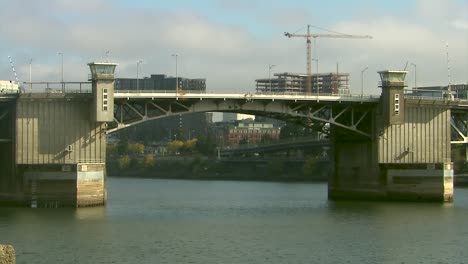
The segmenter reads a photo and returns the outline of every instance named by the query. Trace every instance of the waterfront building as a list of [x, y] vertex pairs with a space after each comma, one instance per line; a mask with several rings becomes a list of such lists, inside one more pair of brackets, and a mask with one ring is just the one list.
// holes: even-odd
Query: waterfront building
[[[151, 74], [150, 77], [137, 78], [115, 78], [115, 90], [170, 90], [175, 91], [176, 87], [176, 77], [168, 77], [163, 74]], [[206, 92], [206, 79], [192, 79], [181, 77], [177, 77], [178, 83], [178, 87], [179, 91], [199, 91]]]
[[235, 148], [241, 145], [255, 145], [267, 141], [274, 141], [279, 140], [280, 128], [275, 126], [271, 123], [265, 122], [256, 122], [251, 119], [245, 119], [232, 122], [219, 122], [215, 123], [215, 133], [217, 145], [223, 148]]

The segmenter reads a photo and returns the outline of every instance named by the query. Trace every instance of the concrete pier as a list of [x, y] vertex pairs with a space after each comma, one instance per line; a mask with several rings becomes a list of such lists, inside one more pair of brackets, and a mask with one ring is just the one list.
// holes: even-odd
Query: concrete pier
[[449, 202], [453, 200], [453, 164], [451, 160], [450, 108], [443, 104], [425, 103], [417, 99], [404, 99], [404, 78], [407, 72], [397, 71], [381, 71], [382, 89], [381, 102], [373, 113], [373, 132], [371, 138], [353, 138], [353, 135], [346, 135], [337, 127], [332, 135], [335, 161], [335, 170], [329, 181], [329, 198], [334, 199], [349, 199], [360, 198], [420, 201], [434, 201]]
[[114, 71], [116, 64], [108, 63], [90, 63], [91, 72], [92, 94], [62, 93], [22, 94], [16, 99], [15, 109], [14, 128], [15, 134], [13, 142], [15, 146], [12, 152], [14, 157], [16, 172], [11, 174], [14, 179], [13, 187], [10, 186], [11, 199], [17, 203], [33, 207], [68, 207], [97, 206], [106, 204], [106, 121], [113, 121], [113, 99]]

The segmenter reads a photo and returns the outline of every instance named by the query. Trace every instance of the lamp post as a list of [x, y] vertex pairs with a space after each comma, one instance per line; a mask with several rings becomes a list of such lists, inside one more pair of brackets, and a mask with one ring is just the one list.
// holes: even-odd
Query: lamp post
[[176, 94], [178, 94], [178, 83], [179, 85], [178, 80], [178, 54], [172, 54], [171, 56], [175, 57], [175, 64], [176, 70], [175, 68], [176, 78]]
[[63, 52], [58, 52], [58, 55], [62, 56], [61, 57], [61, 78], [62, 90], [63, 94], [65, 92], [64, 89], [64, 79], [63, 64]]
[[417, 67], [415, 63], [411, 63], [412, 66], [414, 66], [414, 88], [412, 89], [416, 89], [417, 87]]
[[319, 88], [319, 61], [317, 57], [317, 59], [313, 59], [311, 60], [316, 62], [316, 72], [317, 70], [316, 79], [316, 83], [317, 97], [317, 101], [320, 93]]
[[144, 61], [140, 60], [138, 61], [137, 62], [137, 67], [136, 82], [136, 90], [139, 91], [139, 65]]
[[31, 57], [29, 64], [29, 76], [30, 90], [32, 93], [32, 59]]
[[368, 68], [369, 67], [365, 67], [361, 72], [361, 100], [363, 97], [363, 77], [364, 73]]
[[273, 65], [269, 64], [269, 82], [270, 94], [272, 91], [271, 76], [271, 69], [277, 65]]

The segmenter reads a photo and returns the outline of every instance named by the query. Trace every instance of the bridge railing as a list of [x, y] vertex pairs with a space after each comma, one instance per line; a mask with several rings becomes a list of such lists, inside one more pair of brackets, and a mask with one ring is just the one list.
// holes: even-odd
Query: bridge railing
[[421, 100], [434, 101], [449, 101], [463, 103], [468, 103], [468, 99], [456, 98], [443, 97], [427, 96], [421, 96], [405, 95], [405, 99]]
[[196, 90], [182, 90], [176, 93], [176, 90], [130, 90], [116, 89], [115, 93], [141, 94], [150, 94], [154, 93], [179, 95], [180, 96], [187, 94], [215, 94], [232, 95], [236, 95], [248, 98], [251, 97], [273, 96], [277, 97], [286, 96], [291, 96], [299, 98], [323, 97], [339, 97], [345, 100], [348, 99], [354, 101], [361, 99], [365, 100], [368, 99], [376, 99], [380, 98], [380, 95], [362, 95], [350, 94], [328, 93], [315, 93], [309, 94], [301, 92], [244, 92], [234, 93], [216, 92]]
[[92, 87], [91, 82], [23, 82], [23, 91], [21, 92], [28, 93], [85, 93], [91, 93]]

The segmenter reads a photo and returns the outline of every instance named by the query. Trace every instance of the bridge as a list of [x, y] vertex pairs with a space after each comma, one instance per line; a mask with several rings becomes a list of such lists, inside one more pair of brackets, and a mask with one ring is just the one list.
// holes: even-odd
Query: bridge
[[330, 171], [328, 195], [330, 199], [394, 199], [453, 201], [453, 164], [451, 160], [451, 144], [468, 144], [468, 101], [449, 98], [433, 98], [413, 97], [404, 92], [405, 71], [381, 71], [381, 96], [278, 94], [262, 94], [248, 93], [236, 94], [163, 91], [114, 91], [114, 71], [117, 64], [107, 63], [90, 63], [90, 92], [77, 90], [70, 92], [24, 93], [12, 95], [0, 95], [0, 122], [2, 129], [0, 133], [0, 201], [39, 206], [54, 204], [58, 206], [91, 206], [106, 204], [106, 172], [105, 168], [106, 134], [144, 122], [173, 115], [200, 112], [234, 112], [265, 116], [288, 121], [300, 122], [308, 126], [328, 126], [330, 133], [330, 157], [333, 165]]

